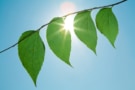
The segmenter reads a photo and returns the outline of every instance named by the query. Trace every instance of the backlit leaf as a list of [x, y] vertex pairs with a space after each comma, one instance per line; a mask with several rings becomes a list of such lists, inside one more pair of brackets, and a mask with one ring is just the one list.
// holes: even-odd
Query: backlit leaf
[[98, 12], [98, 13], [96, 17], [96, 23], [97, 27], [102, 34], [105, 35], [112, 45], [114, 47], [115, 47], [114, 43], [116, 39], [118, 32], [118, 23], [116, 18], [113, 12], [112, 13], [112, 8], [104, 8], [102, 9]]
[[74, 29], [75, 33], [77, 36], [85, 45], [96, 53], [97, 38], [97, 35], [95, 26], [93, 21], [90, 15], [91, 12], [89, 11], [86, 11], [79, 13], [75, 16], [74, 23]]
[[[37, 31], [29, 30], [31, 31], [27, 31], [22, 34], [19, 40], [21, 41], [18, 45], [19, 56], [22, 63], [22, 64], [27, 71], [31, 77], [35, 85], [36, 85], [37, 76], [38, 76], [40, 70], [44, 60], [45, 48], [43, 43], [39, 35], [39, 32]], [[23, 39], [25, 40], [22, 40]]]
[[54, 18], [48, 26], [47, 31], [47, 40], [49, 45], [51, 49], [57, 57], [58, 57], [63, 61], [69, 65], [71, 65], [69, 61], [70, 54], [71, 48], [71, 37], [70, 32], [65, 30], [64, 27], [64, 19], [59, 17], [55, 18]]

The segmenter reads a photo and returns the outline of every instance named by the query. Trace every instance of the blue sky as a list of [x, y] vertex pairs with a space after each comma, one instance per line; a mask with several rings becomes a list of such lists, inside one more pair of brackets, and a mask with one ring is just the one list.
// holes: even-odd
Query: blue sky
[[[70, 58], [70, 61], [74, 68], [70, 67], [64, 63], [58, 58], [55, 56], [48, 46], [45, 36], [46, 28], [43, 29], [40, 33], [44, 41], [46, 48], [45, 60], [37, 80], [37, 87], [35, 87], [31, 79], [24, 68], [22, 66], [18, 56], [17, 46], [1, 54], [0, 55], [0, 90], [135, 90], [135, 38], [134, 40], [135, 34], [135, 15], [134, 11], [135, 1], [129, 0], [124, 3], [114, 7], [113, 10], [118, 20], [119, 24], [119, 34], [115, 43], [116, 49], [114, 49], [105, 37], [98, 32], [97, 56], [83, 44], [77, 39], [72, 41], [72, 50]], [[34, 30], [38, 28], [42, 25], [50, 21], [54, 17], [61, 15], [60, 6], [63, 2], [68, 1], [73, 2], [76, 6], [76, 10], [80, 10], [92, 7], [109, 4], [119, 1], [120, 0], [60, 0], [4, 0], [0, 0], [0, 50], [1, 50], [15, 43], [18, 39], [22, 33], [28, 30]], [[92, 12], [93, 21], [95, 19], [95, 15], [98, 10]]]

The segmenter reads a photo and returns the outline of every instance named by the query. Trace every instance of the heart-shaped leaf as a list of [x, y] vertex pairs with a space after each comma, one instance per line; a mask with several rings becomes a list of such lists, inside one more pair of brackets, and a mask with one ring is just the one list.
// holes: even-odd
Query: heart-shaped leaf
[[64, 18], [58, 17], [56, 18], [54, 18], [48, 26], [47, 31], [47, 39], [49, 46], [56, 56], [57, 56], [63, 61], [69, 65], [71, 65], [69, 61], [70, 54], [71, 48], [71, 37], [70, 32], [65, 30], [64, 27]]
[[96, 16], [96, 24], [99, 31], [104, 35], [105, 35], [108, 40], [109, 40], [113, 47], [115, 47], [114, 43], [116, 39], [118, 32], [118, 23], [116, 18], [113, 12], [112, 13], [112, 8], [104, 8], [100, 10]]
[[75, 33], [80, 40], [89, 48], [96, 53], [97, 38], [97, 35], [95, 26], [93, 21], [90, 15], [91, 12], [89, 11], [83, 11], [85, 12], [81, 12], [76, 15], [74, 21], [74, 29]]
[[22, 64], [27, 71], [31, 77], [36, 87], [36, 83], [37, 77], [38, 75], [44, 60], [45, 48], [43, 43], [39, 35], [39, 32], [37, 31], [29, 30], [31, 31], [27, 31], [22, 34], [19, 40], [21, 42], [18, 45], [19, 56], [22, 63]]

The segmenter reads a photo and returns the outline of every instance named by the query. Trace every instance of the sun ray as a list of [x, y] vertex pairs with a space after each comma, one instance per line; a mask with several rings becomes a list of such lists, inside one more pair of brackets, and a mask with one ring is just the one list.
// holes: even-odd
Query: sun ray
[[[70, 2], [63, 2], [60, 7], [61, 11], [63, 15], [73, 12], [75, 12], [75, 10], [76, 8], [74, 3]], [[74, 29], [73, 24], [75, 15], [70, 15], [66, 17], [64, 21], [64, 28], [66, 31], [70, 31], [71, 34], [73, 34], [74, 30], [73, 32]]]
[[68, 31], [70, 31], [71, 35], [73, 32], [74, 28], [73, 24], [74, 20], [74, 16], [72, 15], [68, 16], [67, 16], [64, 22], [64, 29]]

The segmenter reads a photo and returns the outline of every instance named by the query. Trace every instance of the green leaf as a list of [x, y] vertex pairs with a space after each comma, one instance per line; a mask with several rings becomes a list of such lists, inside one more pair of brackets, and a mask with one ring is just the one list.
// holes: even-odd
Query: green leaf
[[97, 38], [97, 35], [95, 26], [93, 21], [90, 15], [91, 12], [89, 11], [83, 11], [85, 12], [81, 12], [76, 15], [74, 21], [74, 29], [75, 33], [80, 40], [89, 48], [96, 53]]
[[27, 71], [31, 77], [36, 87], [36, 83], [37, 77], [38, 75], [44, 60], [45, 48], [43, 43], [39, 35], [39, 32], [37, 31], [29, 30], [31, 31], [27, 31], [22, 34], [19, 40], [21, 42], [18, 45], [18, 52], [20, 59], [22, 63], [22, 64]]
[[48, 25], [47, 32], [47, 39], [49, 46], [56, 56], [60, 58], [60, 59], [66, 63], [71, 66], [70, 62], [69, 61], [70, 54], [71, 48], [71, 37], [70, 32], [65, 30], [64, 27], [64, 19], [60, 17], [56, 17], [58, 18], [54, 18], [50, 24]]
[[115, 47], [114, 43], [116, 39], [118, 32], [118, 23], [116, 18], [113, 12], [112, 13], [112, 8], [104, 8], [100, 10], [96, 16], [96, 23], [97, 27], [102, 34], [105, 35], [108, 40], [109, 40], [113, 47]]

